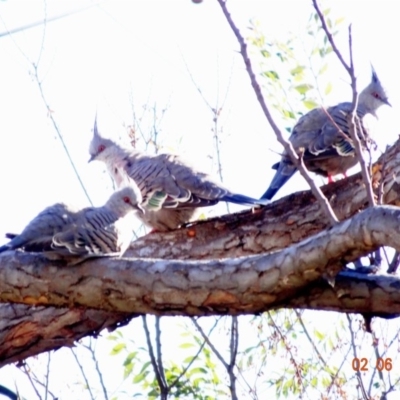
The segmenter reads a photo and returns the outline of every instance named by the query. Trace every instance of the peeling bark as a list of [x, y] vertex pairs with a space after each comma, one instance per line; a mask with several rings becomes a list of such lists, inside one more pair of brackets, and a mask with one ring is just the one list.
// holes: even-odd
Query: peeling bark
[[135, 315], [130, 315], [105, 311], [77, 308], [72, 309], [64, 308], [26, 306], [25, 304], [0, 304], [0, 367], [13, 362], [21, 361], [33, 355], [65, 346], [73, 346], [75, 341], [89, 335], [95, 336], [104, 328], [115, 328], [128, 322]]
[[[262, 209], [234, 214], [199, 223], [174, 232], [149, 235], [136, 241], [123, 260], [108, 259], [94, 260], [76, 267], [61, 267], [45, 261], [40, 256], [19, 252], [7, 252], [0, 256], [0, 301], [21, 302], [26, 304], [0, 304], [0, 366], [64, 345], [72, 345], [73, 341], [128, 320], [139, 313], [150, 313], [166, 315], [186, 315], [237, 314], [252, 313], [280, 307], [291, 307], [366, 313], [388, 317], [400, 313], [399, 279], [394, 277], [340, 276], [332, 289], [321, 277], [337, 274], [345, 262], [361, 256], [384, 244], [399, 249], [398, 225], [399, 209], [392, 207], [383, 207], [366, 210], [345, 222], [325, 231], [328, 223], [309, 191], [291, 195]], [[357, 175], [323, 188], [340, 220], [353, 216], [366, 207], [367, 202], [361, 177]], [[384, 192], [384, 199], [387, 204], [399, 204], [400, 189], [396, 178], [400, 170], [400, 143], [399, 141], [374, 165], [374, 188], [378, 188], [381, 179]], [[322, 234], [299, 243], [306, 238], [318, 232]]]

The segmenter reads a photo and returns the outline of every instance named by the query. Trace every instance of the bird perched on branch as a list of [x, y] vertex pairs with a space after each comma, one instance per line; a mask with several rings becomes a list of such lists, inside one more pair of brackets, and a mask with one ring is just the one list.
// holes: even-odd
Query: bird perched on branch
[[103, 161], [106, 165], [109, 172], [118, 187], [124, 179], [124, 173], [135, 181], [141, 191], [145, 213], [138, 216], [143, 222], [154, 230], [163, 231], [173, 230], [194, 219], [197, 210], [201, 207], [215, 205], [220, 201], [224, 201], [247, 206], [264, 205], [268, 202], [233, 193], [214, 180], [207, 174], [199, 172], [175, 155], [168, 154], [146, 155], [134, 149], [125, 148], [112, 140], [101, 136], [97, 128], [97, 121], [95, 120], [92, 140], [89, 148], [90, 156], [89, 162], [95, 160]]
[[54, 235], [62, 230], [67, 226], [75, 222], [77, 213], [79, 209], [73, 206], [62, 203], [58, 203], [46, 208], [35, 217], [24, 229], [20, 234], [13, 234], [7, 233], [5, 236], [12, 240], [8, 243], [0, 247], [0, 252], [22, 248], [27, 251], [39, 252], [51, 249], [52, 241]]
[[143, 210], [140, 204], [142, 199], [139, 189], [131, 181], [131, 185], [126, 186], [115, 192], [111, 196], [104, 206], [95, 208], [91, 207], [81, 210], [77, 215], [76, 220], [73, 224], [62, 231], [54, 235], [52, 243], [52, 250], [45, 253], [46, 257], [53, 259], [56, 258], [76, 258], [81, 262], [88, 258], [109, 255], [115, 255], [122, 256], [128, 248], [132, 238], [132, 227], [133, 221], [131, 217], [137, 212], [142, 213]]
[[110, 255], [122, 255], [130, 244], [132, 236], [132, 221], [131, 217], [136, 212], [143, 212], [141, 205], [141, 195], [139, 189], [132, 181], [129, 186], [123, 187], [112, 195], [103, 207], [90, 207], [79, 210], [73, 209], [62, 203], [58, 203], [45, 209], [30, 222], [20, 235], [16, 235], [10, 242], [0, 248], [0, 252], [20, 248], [30, 251], [42, 252], [48, 259], [62, 259], [71, 260], [74, 265], [88, 258]]
[[[289, 140], [297, 153], [302, 152], [302, 156], [307, 169], [320, 175], [328, 177], [330, 183], [333, 175], [345, 174], [347, 170], [356, 165], [358, 161], [354, 149], [354, 145], [350, 137], [349, 119], [352, 109], [352, 103], [344, 102], [328, 108], [316, 108], [301, 117], [293, 129]], [[385, 91], [375, 71], [372, 69], [372, 79], [368, 86], [359, 94], [355, 125], [364, 150], [369, 137], [367, 130], [363, 124], [363, 119], [368, 113], [376, 117], [376, 112], [379, 107], [385, 104], [390, 105]], [[262, 195], [261, 199], [272, 199], [278, 191], [292, 176], [298, 170], [288, 155], [284, 153], [280, 162], [274, 164], [272, 168], [277, 170], [267, 191]]]

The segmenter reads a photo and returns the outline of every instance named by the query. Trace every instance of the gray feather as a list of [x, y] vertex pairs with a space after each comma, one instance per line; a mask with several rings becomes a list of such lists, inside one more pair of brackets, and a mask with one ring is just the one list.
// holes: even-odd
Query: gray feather
[[[301, 117], [294, 127], [289, 139], [295, 150], [303, 153], [303, 159], [308, 170], [324, 176], [331, 176], [346, 172], [350, 168], [357, 164], [357, 160], [354, 151], [354, 145], [350, 137], [349, 118], [353, 105], [347, 101], [327, 109], [317, 108]], [[356, 130], [364, 149], [369, 141], [369, 134], [363, 123], [364, 115], [371, 114], [376, 116], [376, 110], [384, 104], [390, 105], [386, 93], [377, 76], [374, 70], [370, 84], [360, 93], [356, 113]], [[290, 174], [285, 173], [279, 166], [270, 186], [260, 199], [271, 199], [277, 192], [289, 179], [296, 170], [288, 156], [284, 153], [280, 165], [292, 166]]]

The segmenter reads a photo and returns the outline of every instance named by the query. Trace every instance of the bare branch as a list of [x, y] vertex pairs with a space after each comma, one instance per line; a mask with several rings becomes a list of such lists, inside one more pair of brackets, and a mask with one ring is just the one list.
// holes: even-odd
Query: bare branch
[[[348, 323], [350, 338], [351, 343], [351, 347], [353, 351], [353, 359], [358, 359], [357, 348], [355, 341], [354, 334], [352, 327], [352, 320], [351, 316], [347, 315], [346, 316]], [[359, 384], [360, 390], [364, 399], [368, 400], [369, 397], [367, 396], [365, 388], [362, 379], [361, 373], [359, 369], [356, 370], [356, 374]]]
[[160, 370], [160, 366], [157, 363], [152, 344], [150, 334], [147, 323], [147, 316], [142, 314], [142, 320], [146, 338], [147, 345], [151, 362], [160, 390], [161, 395], [161, 399], [163, 400], [167, 399], [168, 393], [168, 388], [165, 384], [165, 380], [164, 376], [163, 371]]
[[371, 178], [371, 173], [363, 157], [363, 153], [360, 139], [357, 133], [356, 124], [361, 135], [363, 131], [361, 128], [361, 122], [356, 112], [358, 104], [358, 95], [357, 91], [353, 57], [352, 40], [352, 30], [350, 24], [348, 33], [349, 43], [349, 52], [350, 64], [346, 63], [341, 53], [336, 45], [332, 35], [326, 23], [325, 18], [318, 5], [317, 0], [311, 0], [321, 22], [322, 27], [336, 55], [350, 76], [352, 92], [352, 110], [348, 117], [349, 128], [350, 136], [353, 142], [356, 156], [360, 164], [362, 174], [366, 187], [368, 199], [371, 207], [376, 204], [372, 187]]
[[161, 317], [157, 316], [155, 318], [155, 339], [156, 343], [157, 361], [158, 369], [162, 380], [167, 392], [167, 394], [169, 390], [165, 376], [162, 358], [161, 345], [161, 332], [160, 325]]
[[292, 351], [292, 349], [289, 345], [286, 339], [286, 337], [282, 332], [280, 328], [275, 322], [275, 321], [270, 312], [268, 312], [268, 314], [272, 323], [272, 324], [279, 336], [286, 349], [287, 352], [290, 356], [290, 361], [295, 371], [296, 379], [297, 377], [297, 382], [299, 386], [301, 385], [302, 387], [302, 391], [304, 391], [304, 385], [302, 381], [302, 376], [301, 369], [296, 360]]
[[87, 390], [88, 389], [90, 397], [93, 400], [95, 400], [95, 398], [92, 392], [91, 387], [90, 385], [84, 369], [77, 356], [75, 349], [71, 348], [70, 349], [70, 350], [78, 366], [86, 385]]
[[231, 323], [231, 331], [230, 333], [231, 337], [230, 342], [230, 361], [228, 367], [228, 372], [230, 384], [230, 388], [231, 396], [233, 400], [237, 400], [238, 399], [236, 391], [236, 383], [237, 379], [233, 369], [236, 365], [236, 360], [238, 349], [239, 334], [238, 333], [238, 317], [233, 315]]
[[235, 366], [238, 347], [238, 330], [237, 326], [238, 324], [237, 317], [233, 316], [232, 319], [231, 330], [230, 353], [230, 360], [229, 364], [225, 361], [221, 354], [213, 344], [209, 338], [209, 335], [206, 335], [201, 326], [196, 319], [192, 319], [193, 323], [205, 341], [222, 364], [227, 371], [229, 377], [230, 383], [229, 387], [232, 399], [237, 400], [238, 399], [236, 391], [236, 377], [233, 371], [234, 366]]
[[333, 36], [330, 32], [325, 20], [324, 16], [319, 7], [318, 4], [317, 0], [312, 0], [315, 9], [321, 22], [322, 27], [331, 45], [333, 50], [344, 67], [349, 74], [351, 75], [352, 71], [351, 70], [352, 66], [347, 64], [344, 59], [341, 53], [337, 47], [334, 41]]
[[[178, 382], [179, 382], [189, 369], [194, 362], [198, 357], [203, 349], [207, 341], [203, 341], [198, 350], [191, 360], [187, 365], [171, 384], [169, 385], [169, 389], [170, 389], [176, 386]], [[218, 319], [217, 318], [214, 324], [211, 328], [208, 334], [209, 337], [210, 335], [217, 325], [218, 321]]]
[[100, 385], [102, 389], [103, 393], [105, 399], [108, 400], [108, 394], [105, 385], [102, 373], [99, 366], [98, 360], [96, 357], [94, 349], [92, 347], [92, 341], [90, 338], [90, 342], [89, 345], [83, 344], [82, 346], [88, 350], [90, 354], [95, 367], [95, 369], [99, 378]]
[[285, 138], [273, 119], [262, 94], [261, 89], [257, 81], [247, 50], [247, 46], [242, 35], [240, 33], [232, 19], [230, 14], [227, 9], [226, 4], [226, 0], [218, 0], [225, 17], [228, 22], [238, 41], [240, 46], [240, 53], [243, 59], [254, 90], [258, 101], [262, 109], [278, 140], [282, 145], [293, 163], [298, 169], [311, 188], [312, 192], [317, 199], [326, 216], [332, 225], [338, 222], [338, 220], [328, 201], [313, 180], [304, 164], [302, 157], [299, 157], [295, 151], [291, 143], [287, 140]]

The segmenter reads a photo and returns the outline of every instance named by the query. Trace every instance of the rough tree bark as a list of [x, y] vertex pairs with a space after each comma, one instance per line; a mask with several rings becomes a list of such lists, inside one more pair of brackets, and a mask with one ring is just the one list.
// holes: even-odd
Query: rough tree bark
[[[136, 241], [123, 260], [108, 259], [94, 260], [76, 267], [55, 266], [39, 256], [20, 252], [8, 252], [0, 255], [0, 300], [4, 302], [20, 302], [26, 304], [3, 304], [0, 308], [0, 366], [46, 350], [72, 344], [74, 340], [124, 321], [140, 313], [152, 313], [166, 315], [197, 315], [254, 313], [281, 307], [294, 307], [366, 313], [389, 317], [400, 312], [398, 289], [400, 280], [394, 277], [342, 276], [333, 288], [321, 281], [322, 276], [336, 275], [346, 262], [361, 256], [382, 245], [388, 245], [400, 249], [399, 210], [395, 207], [377, 207], [355, 215], [368, 205], [361, 176], [357, 175], [323, 188], [340, 220], [355, 216], [347, 221], [327, 230], [328, 223], [308, 191], [292, 195], [260, 210], [240, 213], [199, 223], [175, 232], [147, 236]], [[400, 142], [396, 142], [380, 159], [374, 167], [374, 188], [383, 187], [385, 204], [399, 204], [400, 189], [396, 179], [400, 170]], [[319, 232], [317, 236], [300, 241]]]

